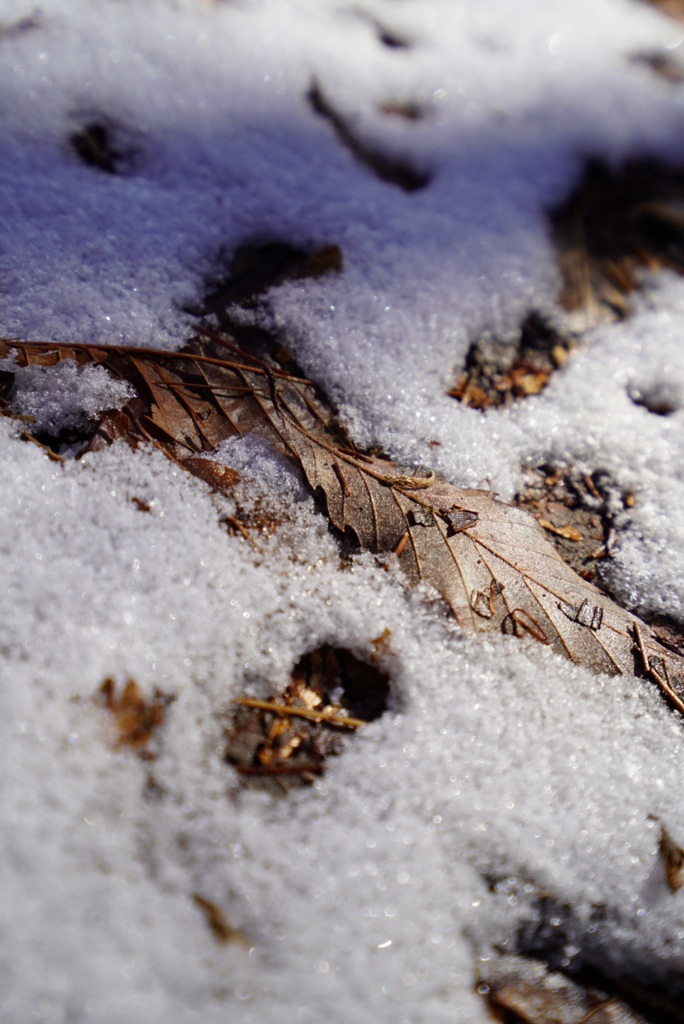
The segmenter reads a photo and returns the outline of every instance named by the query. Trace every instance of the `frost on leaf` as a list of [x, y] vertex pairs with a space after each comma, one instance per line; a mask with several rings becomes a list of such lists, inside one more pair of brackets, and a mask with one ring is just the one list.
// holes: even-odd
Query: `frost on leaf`
[[12, 364], [0, 373], [0, 414], [16, 418], [24, 423], [26, 432], [37, 442], [57, 454], [74, 453], [81, 450], [89, 441], [104, 410], [116, 409], [134, 396], [127, 382], [114, 380], [103, 368], [96, 365], [77, 365], [72, 361], [61, 361], [57, 366], [36, 363], [22, 367]]
[[547, 539], [543, 528], [524, 510], [499, 502], [491, 491], [458, 489], [426, 470], [403, 467], [382, 456], [358, 451], [341, 432], [325, 399], [313, 383], [238, 350], [232, 342], [212, 333], [177, 353], [122, 347], [62, 346], [9, 342], [0, 343], [0, 355], [14, 351], [20, 364], [49, 359], [99, 363], [135, 386], [139, 411], [130, 413], [131, 426], [178, 463], [212, 450], [224, 439], [249, 432], [264, 438], [299, 466], [312, 492], [320, 495], [330, 523], [341, 534], [351, 535], [362, 549], [395, 557], [409, 585], [422, 584], [437, 591], [451, 609], [463, 630], [473, 634], [498, 632], [541, 643], [581, 665], [609, 674], [641, 675], [656, 683], [674, 706], [684, 713], [684, 657], [662, 646], [653, 631], [571, 570]]

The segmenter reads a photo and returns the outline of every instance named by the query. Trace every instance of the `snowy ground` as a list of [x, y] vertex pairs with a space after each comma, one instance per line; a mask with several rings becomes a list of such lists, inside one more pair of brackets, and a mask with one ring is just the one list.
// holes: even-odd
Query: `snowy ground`
[[[287, 512], [285, 523], [254, 549], [218, 524], [231, 505], [153, 451], [118, 447], [59, 466], [18, 436], [17, 422], [0, 418], [2, 797], [0, 1005], [2, 1021], [101, 1024], [351, 1020], [427, 1024], [489, 1019], [472, 983], [477, 963], [494, 945], [509, 946], [545, 891], [563, 908], [564, 960], [588, 959], [609, 973], [669, 984], [684, 971], [684, 893], [668, 891], [657, 851], [661, 823], [684, 846], [682, 723], [644, 681], [597, 678], [532, 644], [466, 640], [440, 610], [363, 554], [341, 571], [336, 543], [293, 471], [249, 438], [222, 452], [251, 488]], [[612, 569], [612, 586], [631, 609], [684, 618], [684, 283], [669, 274], [648, 282], [629, 321], [599, 328], [539, 397], [485, 416], [445, 396], [471, 340], [482, 330], [512, 337], [528, 310], [552, 310], [559, 283], [544, 211], [568, 196], [588, 155], [614, 160], [643, 153], [684, 161], [684, 85], [665, 81], [633, 56], [652, 52], [684, 63], [684, 26], [633, 0], [499, 0], [291, 0], [128, 0], [1, 0], [0, 5], [0, 335], [177, 347], [191, 332], [190, 306], [239, 245], [276, 239], [311, 248], [335, 243], [343, 251], [343, 273], [273, 290], [268, 315], [308, 374], [326, 387], [356, 439], [434, 468], [459, 486], [490, 486], [510, 500], [528, 463], [554, 458], [606, 471], [637, 500]], [[266, 682], [281, 689], [300, 654], [325, 641], [352, 648], [364, 658], [387, 628], [393, 709], [361, 732], [314, 786], [279, 799], [240, 789], [222, 754], [222, 718], [237, 695]], [[107, 716], [89, 699], [107, 676], [174, 694], [153, 763], [115, 746]], [[97, 374], [27, 374], [21, 379], [23, 410], [59, 421], [112, 404], [111, 387]], [[367, 143], [430, 177], [424, 189], [408, 193], [361, 166], [305, 98], [313, 82]], [[68, 144], [69, 135], [93, 120], [107, 121], [125, 157], [120, 175], [85, 166]], [[216, 943], [191, 894], [214, 901], [248, 945]], [[658, 417], [629, 400], [630, 387], [645, 383], [668, 394], [676, 412]], [[404, 103], [422, 111], [417, 121], [382, 112], [383, 105]]]

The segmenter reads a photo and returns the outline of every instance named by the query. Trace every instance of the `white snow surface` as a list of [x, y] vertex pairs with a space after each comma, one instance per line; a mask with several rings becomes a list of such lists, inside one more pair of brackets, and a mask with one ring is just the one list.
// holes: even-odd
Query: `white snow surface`
[[[21, 422], [0, 418], [0, 594], [2, 849], [0, 857], [0, 1018], [10, 1024], [312, 1021], [441, 1024], [490, 1019], [473, 985], [477, 963], [496, 946], [511, 948], [544, 891], [570, 914], [564, 961], [589, 960], [610, 973], [665, 984], [684, 970], [684, 895], [666, 887], [657, 848], [661, 823], [684, 846], [682, 723], [643, 680], [598, 678], [531, 643], [466, 640], [439, 605], [363, 554], [341, 568], [338, 545], [293, 469], [250, 438], [226, 444], [216, 456], [240, 471], [247, 495], [278, 508], [283, 523], [252, 546], [220, 525], [234, 508], [153, 450], [119, 446], [59, 465], [19, 438]], [[0, 0], [0, 336], [178, 347], [193, 329], [188, 312], [239, 245], [277, 240], [310, 248], [336, 243], [344, 254], [342, 273], [272, 289], [265, 318], [335, 402], [357, 443], [379, 445], [400, 460], [432, 467], [460, 486], [488, 486], [512, 498], [527, 463], [558, 460], [605, 470], [637, 499], [612, 570], [612, 585], [629, 608], [684, 618], [684, 284], [669, 274], [648, 280], [629, 320], [597, 329], [540, 396], [487, 416], [445, 397], [470, 342], [481, 331], [512, 338], [529, 309], [553, 312], [559, 282], [545, 212], [571, 192], [588, 154], [614, 163], [634, 154], [684, 161], [684, 85], [664, 81], [633, 57], [649, 52], [684, 61], [684, 27], [635, 0], [415, 0], [225, 0]], [[326, 641], [366, 656], [386, 628], [393, 706], [352, 738], [314, 787], [279, 798], [241, 790], [223, 755], [225, 717], [237, 695], [283, 689], [299, 656]], [[48, 428], [69, 427], [126, 398], [101, 371], [20, 371], [14, 409]], [[111, 723], [91, 699], [105, 677], [174, 695], [151, 762], [117, 746]], [[359, 164], [305, 99], [313, 80], [366, 142], [430, 175], [425, 189], [407, 194]], [[67, 141], [73, 131], [97, 119], [111, 125], [125, 165], [116, 176], [82, 164]], [[218, 946], [191, 894], [216, 902], [248, 943]], [[635, 389], [666, 397], [673, 414], [656, 417], [629, 397]], [[425, 112], [417, 122], [382, 113], [382, 104], [404, 102]], [[382, 30], [406, 42], [403, 48], [382, 44]]]

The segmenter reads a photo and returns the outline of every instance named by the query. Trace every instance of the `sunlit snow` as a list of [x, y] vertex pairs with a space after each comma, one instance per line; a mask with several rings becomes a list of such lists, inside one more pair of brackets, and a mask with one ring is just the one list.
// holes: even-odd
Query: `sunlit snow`
[[[684, 971], [684, 893], [667, 889], [658, 852], [660, 824], [684, 847], [683, 725], [648, 682], [596, 677], [535, 645], [497, 637], [467, 641], [431, 594], [405, 592], [400, 575], [364, 553], [341, 567], [338, 544], [293, 469], [253, 438], [231, 441], [216, 456], [242, 474], [243, 499], [277, 506], [283, 522], [253, 546], [221, 524], [235, 508], [152, 449], [118, 446], [59, 464], [20, 438], [21, 420], [0, 418], [0, 620], [2, 795], [0, 1017], [7, 1022], [146, 1024], [378, 1021], [384, 1024], [449, 1024], [490, 1019], [474, 983], [477, 963], [495, 947], [513, 948], [522, 923], [535, 921], [542, 892], [564, 909], [564, 967], [579, 959], [613, 975], [667, 985]], [[666, 81], [632, 58], [647, 51], [684, 62], [684, 26], [636, 0], [358, 0], [253, 0], [0, 0], [0, 337], [178, 347], [192, 332], [191, 308], [240, 245], [280, 240], [309, 249], [339, 245], [343, 272], [273, 288], [259, 314], [333, 400], [356, 442], [438, 471], [460, 487], [491, 487], [508, 501], [522, 483], [522, 466], [549, 460], [605, 470], [637, 499], [610, 568], [612, 589], [631, 610], [684, 618], [684, 283], [672, 273], [648, 279], [628, 320], [600, 327], [537, 398], [485, 415], [446, 396], [472, 339], [482, 332], [511, 338], [529, 310], [553, 311], [559, 283], [545, 212], [569, 195], [588, 155], [616, 163], [636, 153], [684, 163], [684, 85]], [[224, 718], [239, 693], [284, 688], [297, 658], [320, 643], [338, 643], [366, 658], [385, 629], [390, 633], [382, 664], [392, 677], [392, 707], [363, 729], [313, 786], [280, 798], [241, 790], [223, 752]], [[13, 409], [47, 429], [73, 426], [127, 397], [101, 370], [19, 371]], [[174, 695], [153, 763], [117, 746], [93, 695], [106, 677]], [[428, 177], [426, 187], [410, 192], [381, 179], [356, 160], [306, 98], [314, 81], [367, 144]], [[113, 175], [79, 160], [68, 138], [87, 123], [111, 124], [122, 172]], [[192, 895], [215, 902], [248, 943], [217, 945]], [[636, 386], [666, 395], [673, 413], [657, 417], [632, 400]], [[417, 121], [382, 111], [389, 105], [411, 104], [423, 115]]]

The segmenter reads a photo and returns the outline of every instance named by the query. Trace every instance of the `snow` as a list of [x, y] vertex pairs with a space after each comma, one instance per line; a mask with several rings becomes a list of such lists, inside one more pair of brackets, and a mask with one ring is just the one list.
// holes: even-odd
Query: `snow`
[[3, 363], [9, 372], [16, 374], [16, 380], [11, 397], [10, 406], [13, 413], [26, 419], [36, 431], [57, 434], [60, 430], [82, 427], [90, 420], [96, 420], [101, 413], [121, 406], [135, 394], [132, 387], [124, 382], [112, 379], [103, 368], [96, 366], [77, 367], [73, 362], [66, 362], [49, 370], [39, 366], [26, 367], [23, 372], [16, 373], [16, 364], [8, 358]]
[[[235, 508], [152, 450], [116, 447], [59, 465], [19, 437], [22, 423], [0, 418], [2, 807], [0, 1001], [3, 1020], [123, 1022], [304, 1021], [457, 1022], [489, 1019], [472, 981], [478, 960], [534, 924], [542, 891], [572, 910], [561, 958], [588, 960], [606, 971], [664, 984], [683, 970], [684, 896], [666, 889], [658, 853], [660, 823], [684, 846], [681, 723], [644, 681], [597, 678], [532, 644], [464, 639], [439, 606], [365, 554], [340, 567], [339, 548], [295, 473], [265, 445], [248, 438], [225, 444], [216, 456], [243, 476], [241, 499], [278, 509], [282, 522], [253, 547], [220, 524]], [[611, 585], [629, 608], [681, 618], [684, 613], [684, 283], [668, 273], [648, 280], [628, 321], [599, 327], [538, 398], [484, 416], [445, 397], [472, 339], [482, 332], [512, 338], [529, 309], [553, 311], [559, 282], [545, 212], [570, 194], [588, 154], [615, 163], [635, 153], [682, 161], [683, 86], [664, 81], [632, 58], [647, 51], [681, 61], [684, 27], [635, 0], [559, 0], [510, 2], [257, 0], [42, 1], [1, 0], [0, 25], [33, 24], [0, 34], [0, 210], [0, 336], [176, 347], [191, 331], [189, 308], [240, 245], [278, 240], [306, 247], [341, 246], [342, 273], [272, 289], [259, 321], [282, 330], [298, 362], [332, 397], [356, 440], [439, 471], [459, 486], [490, 486], [509, 500], [521, 483], [523, 465], [554, 460], [605, 470], [637, 499], [611, 570]], [[391, 633], [383, 664], [392, 676], [391, 710], [352, 738], [315, 786], [281, 799], [241, 789], [223, 755], [225, 717], [238, 694], [283, 689], [300, 654], [328, 641], [367, 657], [385, 628]], [[65, 367], [18, 372], [14, 409], [50, 429], [73, 426], [126, 396], [102, 371]], [[117, 746], [107, 714], [91, 699], [105, 677], [173, 695], [153, 763]], [[313, 80], [366, 144], [430, 176], [426, 188], [410, 193], [381, 180], [355, 160], [305, 98]], [[121, 174], [107, 174], [78, 160], [68, 135], [96, 120], [108, 124], [121, 158]], [[248, 942], [218, 946], [191, 894], [214, 901]], [[666, 399], [673, 411], [658, 417], [632, 400], [635, 387]], [[416, 122], [381, 113], [385, 103], [413, 103], [426, 115]], [[378, 36], [384, 29], [410, 45], [390, 48]]]

